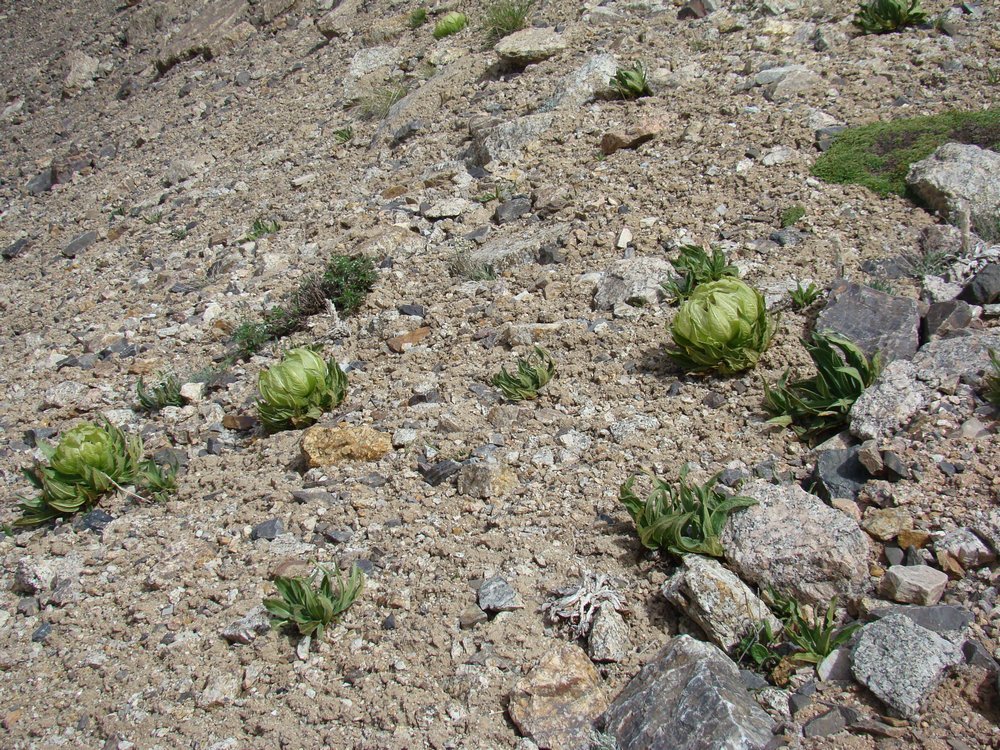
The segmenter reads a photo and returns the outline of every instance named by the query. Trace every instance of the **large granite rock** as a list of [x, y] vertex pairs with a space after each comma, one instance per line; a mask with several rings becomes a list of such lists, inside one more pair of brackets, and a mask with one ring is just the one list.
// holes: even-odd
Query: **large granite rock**
[[503, 164], [514, 164], [521, 160], [527, 147], [541, 138], [552, 125], [553, 115], [548, 112], [524, 116], [503, 122], [492, 122], [474, 126], [472, 130], [473, 140], [470, 153], [474, 163], [481, 166], [496, 162]]
[[760, 749], [771, 740], [773, 721], [756, 703], [742, 684], [737, 666], [717, 647], [683, 635], [672, 639], [654, 660], [645, 666], [615, 699], [603, 716], [605, 731], [616, 738], [622, 750], [645, 750], [655, 748], [682, 750]]
[[654, 257], [642, 257], [619, 260], [612, 264], [602, 275], [596, 286], [594, 298], [594, 308], [598, 310], [610, 310], [620, 303], [654, 304], [659, 300], [662, 293], [661, 282], [675, 275], [673, 267], [666, 259]]
[[541, 111], [549, 111], [559, 109], [572, 109], [579, 107], [596, 98], [610, 93], [609, 80], [615, 76], [618, 66], [613, 54], [603, 53], [590, 57], [578, 68], [565, 76], [556, 87], [554, 95], [542, 106]]
[[957, 332], [948, 338], [932, 340], [920, 349], [911, 361], [896, 361], [889, 364], [874, 383], [857, 400], [850, 411], [850, 432], [862, 440], [873, 439], [881, 441], [891, 437], [904, 427], [935, 395], [938, 390], [953, 392], [956, 382], [963, 381], [977, 389], [981, 387], [983, 375], [991, 370], [989, 348], [1000, 349], [1000, 334], [972, 329]]
[[946, 143], [925, 159], [911, 165], [906, 178], [907, 185], [921, 200], [951, 223], [959, 227], [969, 221], [971, 228], [985, 235], [995, 230], [997, 218], [1000, 214], [1000, 154], [972, 145]]
[[851, 598], [858, 596], [869, 587], [868, 570], [869, 540], [852, 517], [828, 506], [815, 496], [794, 485], [778, 486], [759, 480], [740, 488], [740, 494], [754, 498], [758, 504], [742, 510], [730, 517], [723, 531], [722, 542], [728, 560], [743, 579], [758, 586], [772, 586], [783, 595], [792, 595], [804, 603], [826, 604], [832, 597]]
[[589, 750], [593, 722], [607, 706], [607, 699], [602, 690], [600, 676], [582, 649], [574, 644], [564, 644], [549, 651], [533, 669], [515, 685], [509, 696], [508, 712], [513, 722], [524, 735], [531, 738], [539, 748], [555, 750]]
[[537, 262], [544, 250], [558, 245], [566, 234], [568, 227], [565, 223], [546, 227], [537, 227], [509, 236], [500, 236], [490, 240], [469, 254], [469, 261], [475, 266], [487, 266], [498, 272]]
[[903, 614], [891, 614], [862, 628], [852, 652], [852, 670], [854, 677], [895, 712], [906, 718], [914, 717], [925, 699], [943, 679], [948, 669], [962, 663], [963, 657], [960, 647], [919, 625]]
[[496, 44], [494, 49], [502, 61], [513, 65], [522, 66], [542, 61], [566, 49], [567, 44], [562, 35], [550, 29], [538, 28], [528, 28], [516, 32], [505, 37]]
[[669, 601], [683, 611], [704, 630], [707, 636], [728, 653], [735, 647], [746, 632], [761, 621], [765, 621], [771, 626], [772, 632], [777, 633], [782, 629], [782, 625], [769, 609], [737, 576], [713, 559], [699, 555], [685, 555], [682, 560], [682, 568], [663, 584], [662, 592]]
[[883, 362], [912, 358], [919, 345], [919, 333], [920, 317], [916, 300], [890, 295], [880, 291], [848, 282], [842, 282], [831, 290], [829, 301], [817, 318], [816, 331], [832, 330], [852, 340], [870, 358], [877, 352], [881, 354]]

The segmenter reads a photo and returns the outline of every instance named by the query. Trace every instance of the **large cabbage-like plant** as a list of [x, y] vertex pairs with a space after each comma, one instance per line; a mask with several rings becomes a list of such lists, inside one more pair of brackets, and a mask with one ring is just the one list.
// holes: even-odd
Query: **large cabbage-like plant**
[[258, 414], [263, 425], [270, 432], [306, 427], [316, 422], [321, 416], [341, 403], [346, 396], [347, 386], [347, 377], [334, 360], [325, 361], [311, 348], [304, 347], [289, 350], [280, 363], [259, 374], [258, 385], [261, 397], [257, 404]]

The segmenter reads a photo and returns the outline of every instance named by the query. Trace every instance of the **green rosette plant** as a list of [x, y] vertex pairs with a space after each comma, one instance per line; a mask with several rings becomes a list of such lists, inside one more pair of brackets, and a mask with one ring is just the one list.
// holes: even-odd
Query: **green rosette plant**
[[345, 580], [339, 573], [321, 565], [308, 577], [275, 577], [274, 582], [281, 598], [265, 598], [263, 604], [272, 617], [272, 624], [277, 628], [294, 627], [301, 636], [322, 638], [326, 627], [337, 620], [353, 604], [364, 587], [364, 576], [360, 568], [354, 564]]
[[434, 38], [438, 40], [456, 33], [464, 29], [467, 24], [467, 17], [462, 13], [455, 11], [448, 13], [437, 22], [433, 31]]
[[769, 344], [775, 329], [775, 319], [767, 312], [763, 295], [737, 278], [726, 277], [696, 287], [688, 300], [683, 303], [670, 328], [675, 346], [667, 348], [667, 354], [683, 369], [697, 373], [715, 372], [726, 375], [742, 372], [755, 366], [760, 356]]
[[257, 404], [258, 414], [262, 423], [269, 432], [306, 427], [314, 423], [326, 412], [340, 404], [347, 395], [347, 377], [334, 360], [325, 361], [311, 348], [304, 347], [288, 350], [280, 363], [259, 374], [258, 387], [261, 397]]
[[140, 437], [128, 435], [106, 420], [102, 425], [83, 423], [63, 433], [57, 445], [40, 440], [38, 446], [47, 461], [25, 470], [24, 474], [40, 493], [36, 498], [23, 499], [19, 506], [24, 515], [14, 523], [18, 526], [35, 526], [58, 517], [92, 509], [103, 495], [113, 490], [120, 490], [140, 499], [147, 499], [124, 489], [125, 485], [136, 484], [146, 488], [154, 497], [161, 497], [175, 488], [175, 467], [159, 467], [152, 461], [142, 460], [143, 444]]

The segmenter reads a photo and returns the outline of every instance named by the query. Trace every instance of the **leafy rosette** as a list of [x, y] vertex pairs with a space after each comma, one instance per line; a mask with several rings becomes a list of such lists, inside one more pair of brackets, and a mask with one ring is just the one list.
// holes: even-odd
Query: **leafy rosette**
[[63, 433], [55, 446], [43, 441], [39, 441], [39, 448], [47, 460], [47, 465], [39, 463], [23, 473], [41, 493], [33, 499], [23, 499], [19, 505], [24, 515], [14, 523], [19, 526], [38, 525], [54, 518], [93, 508], [104, 494], [130, 484], [139, 484], [152, 491], [153, 496], [161, 496], [175, 489], [175, 469], [156, 466], [153, 461], [142, 461], [143, 445], [140, 437], [127, 435], [108, 421], [101, 425], [83, 423]]
[[763, 296], [754, 289], [738, 279], [727, 277], [697, 286], [689, 298], [681, 307], [670, 328], [675, 346], [667, 349], [667, 354], [685, 370], [700, 373], [712, 371], [725, 375], [742, 372], [755, 366], [761, 354], [769, 344], [775, 328], [775, 321], [767, 312]]
[[306, 427], [314, 423], [325, 413], [339, 405], [345, 399], [347, 388], [347, 378], [334, 360], [325, 361], [311, 348], [297, 348], [288, 351], [280, 363], [259, 374], [258, 387], [261, 397], [257, 404], [258, 414], [263, 425], [270, 432]]

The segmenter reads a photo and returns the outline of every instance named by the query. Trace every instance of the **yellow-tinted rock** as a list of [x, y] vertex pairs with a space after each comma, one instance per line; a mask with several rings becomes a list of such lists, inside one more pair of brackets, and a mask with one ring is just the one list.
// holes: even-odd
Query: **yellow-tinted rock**
[[312, 468], [326, 466], [348, 460], [361, 461], [376, 461], [392, 450], [390, 435], [367, 427], [334, 427], [314, 426], [304, 431], [301, 442], [301, 449], [308, 467]]

